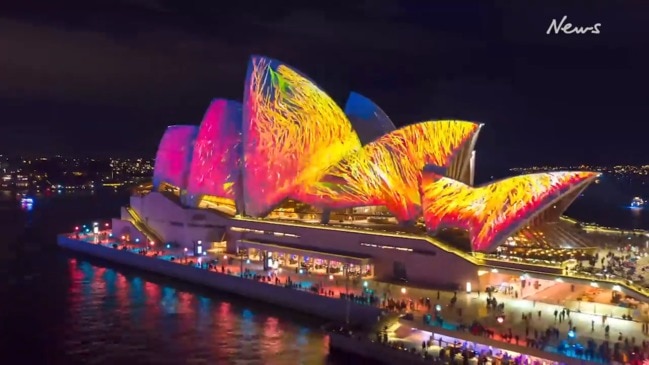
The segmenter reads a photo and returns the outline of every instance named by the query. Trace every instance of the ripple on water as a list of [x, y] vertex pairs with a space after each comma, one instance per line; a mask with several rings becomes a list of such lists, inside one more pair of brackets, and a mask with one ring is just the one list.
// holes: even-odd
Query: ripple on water
[[[137, 364], [266, 364], [271, 365], [328, 364], [326, 339], [317, 328], [318, 324], [304, 325], [295, 322], [290, 313], [275, 309], [265, 310], [263, 304], [255, 303], [247, 306], [243, 300], [219, 300], [216, 294], [195, 294], [193, 288], [178, 288], [177, 284], [155, 278], [145, 279], [134, 273], [99, 266], [80, 259], [66, 257], [63, 272], [56, 275], [67, 275], [67, 281], [53, 276], [52, 272], [42, 276], [46, 279], [35, 279], [33, 287], [16, 290], [29, 290], [21, 295], [31, 303], [48, 303], [47, 312], [38, 318], [31, 318], [37, 305], [28, 310], [24, 305], [13, 316], [16, 323], [32, 323], [34, 328], [13, 339], [12, 343], [23, 343], [32, 331], [46, 332], [52, 348], [48, 350], [48, 364], [114, 364], [118, 363]], [[17, 309], [22, 304], [15, 302]]]

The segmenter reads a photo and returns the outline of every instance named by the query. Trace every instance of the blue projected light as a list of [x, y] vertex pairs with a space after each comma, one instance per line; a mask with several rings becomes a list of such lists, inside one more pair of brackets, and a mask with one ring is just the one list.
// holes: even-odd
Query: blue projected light
[[396, 129], [393, 123], [383, 110], [371, 100], [360, 94], [351, 92], [346, 103], [344, 111], [358, 135], [363, 145], [371, 142], [386, 134], [390, 133]]

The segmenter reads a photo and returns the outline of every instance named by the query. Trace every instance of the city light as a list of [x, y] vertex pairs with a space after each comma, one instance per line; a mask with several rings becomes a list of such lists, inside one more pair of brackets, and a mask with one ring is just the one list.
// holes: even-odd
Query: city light
[[401, 289], [401, 293], [404, 294], [406, 294], [407, 291], [405, 287], [402, 287]]

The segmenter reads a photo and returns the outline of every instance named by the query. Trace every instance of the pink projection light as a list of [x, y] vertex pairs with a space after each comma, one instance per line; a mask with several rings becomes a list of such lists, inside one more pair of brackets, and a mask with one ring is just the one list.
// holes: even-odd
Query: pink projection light
[[153, 180], [153, 184], [156, 189], [160, 187], [160, 184], [165, 183], [175, 186], [181, 189], [185, 189], [189, 168], [189, 164], [192, 154], [194, 140], [196, 136], [198, 128], [196, 126], [182, 125], [175, 125], [167, 128], [160, 142], [156, 157]]
[[206, 113], [200, 126], [194, 147], [189, 176], [187, 190], [188, 195], [195, 201], [202, 196], [208, 195], [228, 200], [234, 205], [236, 198], [236, 191], [240, 173], [242, 109], [242, 103], [220, 99], [216, 99], [211, 104]]

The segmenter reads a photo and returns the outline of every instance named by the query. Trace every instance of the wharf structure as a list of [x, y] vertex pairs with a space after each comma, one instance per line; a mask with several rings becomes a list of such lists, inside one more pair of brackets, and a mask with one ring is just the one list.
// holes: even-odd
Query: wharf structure
[[343, 110], [309, 78], [283, 63], [265, 57], [253, 56], [249, 62], [243, 102], [220, 99], [213, 100], [200, 124], [168, 126], [158, 148], [152, 185], [140, 187], [112, 225], [114, 233], [127, 239], [142, 231], [153, 241], [186, 248], [195, 254], [211, 249], [261, 263], [267, 269], [290, 266], [389, 281], [405, 281], [434, 287], [474, 291], [512, 281], [535, 288], [553, 285], [600, 285], [604, 288], [647, 298], [648, 290], [621, 279], [583, 275], [572, 269], [593, 252], [590, 244], [574, 231], [575, 225], [562, 217], [562, 213], [599, 174], [587, 171], [557, 171], [516, 176], [478, 186], [474, 186], [475, 144], [482, 124], [455, 120], [432, 120], [411, 124], [398, 129], [381, 109], [366, 97], [352, 92]]

